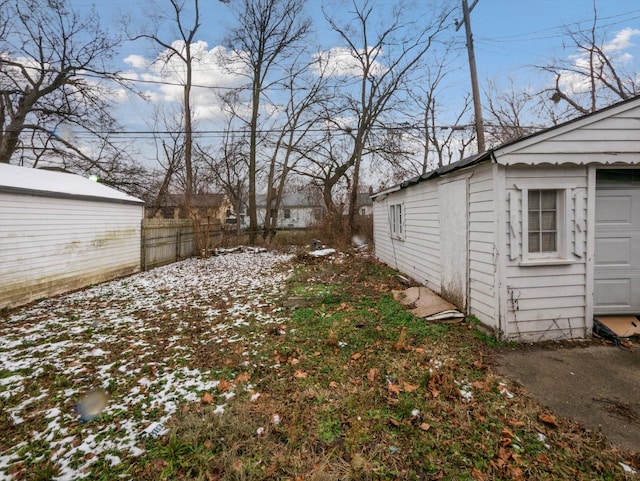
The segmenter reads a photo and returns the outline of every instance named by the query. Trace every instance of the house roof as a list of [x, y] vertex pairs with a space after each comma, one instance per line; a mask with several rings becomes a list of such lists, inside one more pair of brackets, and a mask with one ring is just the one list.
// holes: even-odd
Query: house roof
[[370, 196], [374, 199], [379, 196], [400, 190], [432, 178], [443, 176], [462, 169], [470, 167], [483, 162], [491, 161], [508, 166], [511, 163], [507, 155], [531, 145], [542, 142], [551, 138], [606, 118], [620, 112], [640, 107], [640, 96], [636, 96], [582, 116], [577, 117], [568, 121], [510, 141], [481, 153], [470, 156], [422, 175], [407, 180], [376, 193]]
[[144, 204], [141, 200], [112, 188], [76, 174], [22, 167], [8, 164], [0, 164], [0, 192], [29, 195], [76, 199], [117, 203]]
[[[201, 193], [197, 194], [193, 194], [191, 198], [191, 206], [196, 208], [219, 207], [225, 204], [226, 198], [225, 194], [215, 193]], [[167, 194], [162, 204], [163, 206], [172, 207], [179, 207], [185, 205], [185, 194]]]

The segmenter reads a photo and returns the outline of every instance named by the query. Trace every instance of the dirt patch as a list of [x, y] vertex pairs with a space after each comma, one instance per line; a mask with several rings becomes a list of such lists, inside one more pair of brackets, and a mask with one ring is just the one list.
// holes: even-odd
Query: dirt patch
[[613, 445], [636, 453], [640, 451], [640, 345], [634, 344], [626, 348], [621, 348], [610, 345], [588, 343], [581, 347], [550, 348], [546, 346], [539, 348], [532, 347], [501, 350], [497, 357], [499, 373], [522, 385], [534, 398], [560, 415], [576, 421], [587, 429], [604, 434]]

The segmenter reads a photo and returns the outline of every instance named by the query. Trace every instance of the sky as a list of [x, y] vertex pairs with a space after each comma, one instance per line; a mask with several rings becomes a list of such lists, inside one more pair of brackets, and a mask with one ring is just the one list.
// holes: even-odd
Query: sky
[[[534, 67], [557, 61], [581, 61], [566, 34], [567, 29], [590, 28], [594, 14], [594, 0], [478, 0], [471, 14], [477, 69], [481, 92], [491, 80], [504, 87], [512, 78], [515, 85], [548, 85], [551, 80]], [[612, 50], [621, 54], [630, 71], [640, 72], [640, 4], [635, 0], [596, 0], [599, 30]], [[202, 25], [196, 38], [197, 47], [204, 58], [211, 58], [209, 65], [196, 77], [196, 82], [212, 87], [233, 87], [244, 82], [213, 65], [217, 53], [228, 53], [222, 46], [227, 28], [234, 23], [229, 5], [217, 0], [201, 0]], [[171, 104], [179, 101], [181, 87], [139, 83], [133, 84], [145, 92], [150, 100], [146, 105], [129, 95], [120, 99], [119, 119], [127, 131], [143, 131], [149, 129], [150, 105]], [[131, 15], [134, 27], [141, 26], [148, 18], [149, 0], [69, 0], [73, 6], [81, 9], [95, 6], [104, 22], [116, 31], [121, 28], [120, 18], [124, 15]], [[157, 80], [161, 77], [152, 63], [159, 51], [149, 43], [140, 41], [126, 44], [115, 59], [115, 67], [134, 80]], [[454, 40], [456, 57], [452, 63], [447, 82], [448, 102], [454, 106], [470, 89], [470, 85], [464, 28], [455, 31], [453, 20], [461, 19], [462, 14], [460, 9], [453, 15], [447, 35]], [[308, 0], [308, 14], [316, 21], [314, 41], [326, 50], [344, 46], [335, 35], [330, 32], [323, 18], [323, 10], [339, 22], [348, 18], [348, 1], [336, 0]], [[198, 117], [215, 121], [220, 112], [212, 96], [215, 89], [194, 91], [194, 101]], [[382, 12], [387, 10], [395, 0], [371, 0]], [[423, 0], [408, 0], [417, 13], [428, 2]], [[156, 0], [159, 6], [168, 5], [168, 0]], [[171, 32], [164, 31], [164, 38], [171, 38]], [[461, 0], [450, 0], [453, 5], [461, 4]]]

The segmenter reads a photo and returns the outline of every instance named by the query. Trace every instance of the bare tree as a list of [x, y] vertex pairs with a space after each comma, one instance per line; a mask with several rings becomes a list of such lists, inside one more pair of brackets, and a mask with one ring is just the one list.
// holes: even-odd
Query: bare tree
[[374, 8], [372, 2], [351, 0], [353, 18], [343, 26], [325, 14], [326, 19], [332, 29], [346, 45], [352, 61], [354, 83], [343, 91], [343, 103], [338, 112], [354, 119], [355, 127], [341, 125], [334, 119], [335, 128], [341, 128], [351, 138], [351, 148], [345, 162], [336, 169], [330, 181], [336, 182], [350, 169], [351, 189], [349, 199], [348, 221], [351, 234], [356, 233], [355, 218], [362, 160], [370, 140], [372, 131], [378, 126], [384, 127], [383, 120], [386, 113], [391, 110], [393, 101], [410, 74], [414, 71], [423, 57], [432, 46], [434, 39], [445, 27], [445, 22], [451, 11], [444, 11], [433, 15], [430, 19], [420, 18], [407, 19], [409, 10], [398, 4], [382, 25], [374, 29], [373, 20]]
[[[323, 103], [326, 98], [326, 84], [327, 80], [321, 66], [315, 65], [317, 61], [305, 66], [302, 61], [294, 61], [288, 71], [286, 85], [287, 102], [279, 108], [279, 114], [277, 120], [279, 127], [272, 129], [276, 133], [272, 143], [272, 151], [267, 174], [266, 209], [263, 230], [263, 237], [268, 244], [276, 234], [278, 215], [288, 176], [308, 149], [313, 147], [314, 143], [311, 137], [318, 120], [317, 105]], [[297, 66], [303, 64], [302, 68]]]
[[[84, 17], [71, 10], [64, 0], [43, 2], [36, 0], [6, 0], [0, 4], [0, 162], [9, 163], [15, 155], [20, 155], [23, 163], [34, 163], [46, 153], [49, 158], [67, 158], [100, 163], [99, 155], [109, 152], [113, 159], [119, 156], [112, 153], [118, 149], [108, 140], [108, 134], [114, 127], [114, 121], [109, 112], [110, 90], [92, 77], [103, 79], [114, 78], [107, 65], [120, 41], [101, 26], [98, 16], [93, 10]], [[98, 139], [102, 146], [88, 154], [88, 142], [80, 143], [75, 132], [81, 132], [83, 137]]]
[[294, 53], [296, 48], [309, 32], [311, 21], [303, 16], [304, 0], [228, 0], [224, 2], [234, 5], [237, 18], [237, 27], [231, 31], [227, 41], [230, 47], [239, 50], [244, 54], [240, 57], [248, 68], [251, 87], [251, 115], [249, 123], [249, 169], [248, 173], [249, 205], [249, 228], [250, 242], [255, 241], [258, 230], [256, 195], [257, 155], [259, 120], [262, 99], [268, 89], [280, 80], [277, 75], [272, 79], [273, 72], [279, 69], [281, 63]]
[[154, 116], [154, 123], [151, 127], [154, 132], [160, 130], [159, 126], [163, 126], [162, 130], [167, 133], [161, 135], [157, 133], [154, 136], [154, 143], [156, 152], [155, 156], [160, 166], [159, 172], [161, 177], [154, 189], [154, 193], [147, 205], [147, 213], [149, 217], [153, 218], [161, 208], [165, 202], [170, 191], [171, 184], [175, 185], [177, 173], [183, 170], [184, 154], [185, 143], [182, 128], [183, 122], [179, 115], [156, 109]]
[[[184, 67], [184, 72], [182, 104], [184, 143], [185, 200], [187, 211], [190, 207], [195, 186], [194, 177], [193, 152], [193, 113], [191, 105], [191, 92], [193, 84], [192, 79], [194, 58], [192, 54], [192, 44], [200, 26], [200, 19], [199, 0], [169, 0], [170, 8], [168, 15], [158, 9], [149, 16], [153, 24], [149, 32], [133, 35], [133, 39], [148, 39], [163, 49], [158, 61], [163, 62], [166, 67], [174, 59], [178, 59]], [[169, 39], [160, 37], [161, 26], [168, 22], [176, 28], [171, 32], [176, 35], [179, 41], [175, 42], [173, 38]]]
[[549, 122], [543, 115], [547, 111], [541, 103], [546, 99], [531, 92], [529, 87], [522, 88], [517, 86], [512, 78], [509, 78], [509, 87], [499, 87], [496, 81], [488, 81], [488, 88], [484, 91], [487, 102], [485, 109], [486, 121], [485, 125], [490, 142], [493, 146], [508, 142], [533, 133]]
[[224, 192], [233, 206], [236, 219], [236, 233], [239, 237], [242, 226], [241, 215], [247, 197], [248, 157], [247, 153], [248, 141], [246, 133], [238, 125], [245, 125], [238, 112], [240, 101], [238, 97], [239, 91], [230, 91], [221, 97], [223, 111], [226, 113], [226, 127], [222, 143], [218, 151], [214, 152], [210, 149], [197, 144], [198, 154], [208, 166], [212, 177], [212, 184]]
[[412, 155], [405, 164], [408, 168], [405, 174], [412, 175], [421, 175], [436, 168], [441, 167], [464, 157], [467, 148], [474, 140], [474, 136], [469, 134], [469, 125], [464, 124], [463, 120], [470, 110], [471, 100], [468, 93], [462, 97], [462, 105], [456, 112], [450, 107], [445, 110], [438, 100], [449, 87], [446, 83], [451, 52], [448, 45], [443, 52], [437, 56], [432, 57], [430, 62], [424, 68], [424, 74], [417, 79], [408, 91], [408, 98], [413, 109], [417, 106], [417, 115], [409, 115], [411, 127], [403, 130], [403, 134], [408, 134], [410, 142], [417, 142], [421, 148], [421, 155]]
[[542, 92], [554, 102], [565, 106], [564, 117], [569, 117], [577, 114], [587, 114], [615, 101], [627, 99], [640, 93], [640, 85], [637, 74], [624, 71], [623, 64], [615, 57], [621, 52], [602, 40], [599, 30], [597, 10], [594, 2], [593, 19], [590, 29], [586, 30], [567, 29], [567, 36], [573, 48], [577, 49], [579, 54], [566, 61], [558, 61], [546, 66], [537, 67], [550, 73], [554, 76], [553, 85]]

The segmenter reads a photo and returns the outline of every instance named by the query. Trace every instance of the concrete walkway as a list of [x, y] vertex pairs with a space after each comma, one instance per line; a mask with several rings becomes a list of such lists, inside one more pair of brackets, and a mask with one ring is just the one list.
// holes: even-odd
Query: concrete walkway
[[611, 443], [625, 450], [640, 454], [640, 345], [636, 344], [630, 350], [603, 344], [587, 343], [583, 346], [554, 348], [544, 347], [529, 347], [501, 350], [498, 355], [498, 372], [505, 377], [522, 385], [532, 397], [558, 414], [578, 422], [584, 427], [597, 431], [601, 430]]

